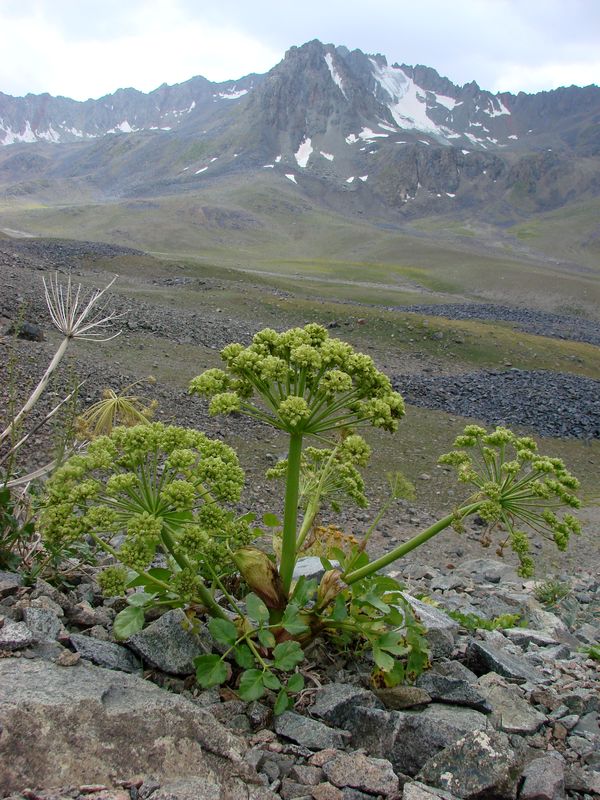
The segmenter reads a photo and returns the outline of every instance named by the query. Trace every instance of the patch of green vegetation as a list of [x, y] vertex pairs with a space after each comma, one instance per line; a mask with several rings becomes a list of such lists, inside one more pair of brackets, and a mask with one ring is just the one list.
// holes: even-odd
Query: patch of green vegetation
[[520, 625], [521, 615], [517, 614], [506, 614], [500, 615], [491, 619], [486, 619], [473, 613], [464, 614], [458, 611], [450, 610], [445, 612], [460, 625], [467, 630], [472, 631], [479, 629], [487, 630], [489, 631], [516, 627]]
[[569, 584], [555, 577], [549, 577], [542, 582], [535, 585], [533, 592], [534, 596], [541, 604], [551, 607], [554, 606], [570, 594], [571, 588]]

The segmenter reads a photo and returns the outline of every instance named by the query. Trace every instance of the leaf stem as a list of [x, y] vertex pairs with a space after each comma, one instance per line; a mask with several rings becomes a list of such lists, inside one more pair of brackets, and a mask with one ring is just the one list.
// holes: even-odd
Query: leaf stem
[[363, 567], [346, 574], [342, 575], [342, 579], [349, 585], [370, 575], [399, 559], [431, 538], [452, 524], [459, 512], [461, 519], [477, 512], [481, 506], [483, 501], [479, 501], [468, 506], [464, 506], [456, 512], [445, 517], [419, 534], [408, 540], [381, 557]]

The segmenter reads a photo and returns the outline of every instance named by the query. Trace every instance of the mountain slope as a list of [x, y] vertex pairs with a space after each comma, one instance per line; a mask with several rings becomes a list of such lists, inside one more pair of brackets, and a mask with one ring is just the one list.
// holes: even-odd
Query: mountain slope
[[[426, 66], [388, 65], [385, 57], [314, 41], [292, 49], [269, 73], [216, 84], [198, 76], [175, 86], [162, 86], [147, 95], [129, 88], [85, 103], [47, 95], [13, 98], [0, 94], [0, 139], [6, 146], [0, 148], [0, 202], [11, 227], [18, 227], [19, 208], [35, 232], [35, 220], [63, 218], [69, 231], [73, 219], [99, 206], [113, 206], [113, 212], [100, 214], [108, 237], [116, 242], [121, 225], [107, 222], [133, 202], [154, 227], [152, 242], [160, 248], [161, 209], [175, 206], [170, 197], [203, 209], [203, 216], [253, 228], [254, 194], [266, 186], [275, 198], [286, 198], [290, 192], [314, 212], [394, 228], [416, 220], [439, 219], [443, 230], [455, 223], [482, 231], [482, 224], [491, 225], [496, 243], [504, 248], [503, 230], [527, 223], [537, 215], [572, 206], [593, 208], [600, 193], [600, 89], [571, 87], [534, 95], [490, 94], [473, 82], [459, 87]], [[587, 221], [575, 230], [577, 258], [595, 259], [597, 237], [592, 214], [580, 216]], [[276, 216], [283, 238], [294, 233], [294, 213]], [[247, 186], [244, 203], [231, 207], [231, 186]], [[527, 242], [518, 236], [512, 243], [524, 249]]]

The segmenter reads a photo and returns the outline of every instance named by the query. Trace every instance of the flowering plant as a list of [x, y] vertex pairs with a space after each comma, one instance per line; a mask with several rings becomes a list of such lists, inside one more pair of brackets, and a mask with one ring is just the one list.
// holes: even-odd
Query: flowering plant
[[[88, 535], [124, 565], [106, 569], [100, 581], [110, 595], [138, 586], [145, 590], [128, 595], [129, 607], [117, 617], [117, 633], [124, 638], [143, 625], [145, 607], [155, 605], [201, 606], [211, 619], [207, 624], [219, 651], [197, 658], [197, 681], [206, 688], [236, 677], [241, 697], [254, 700], [268, 690], [278, 691], [275, 711], [285, 710], [305, 680], [298, 671], [307, 644], [321, 634], [344, 646], [358, 642], [370, 649], [377, 679], [389, 685], [414, 678], [429, 662], [422, 630], [395, 580], [378, 572], [451, 525], [460, 530], [464, 519], [477, 513], [488, 522], [487, 537], [496, 526], [519, 557], [523, 576], [532, 573], [527, 531], [550, 535], [562, 550], [580, 525], [572, 515], [558, 516], [563, 507], [578, 507], [578, 483], [559, 460], [538, 456], [534, 442], [500, 427], [491, 433], [472, 425], [454, 443], [459, 448], [439, 460], [457, 468], [460, 480], [472, 484], [476, 491], [449, 515], [372, 562], [365, 547], [387, 505], [359, 541], [335, 539], [334, 528], [324, 529], [333, 540], [322, 560], [325, 571], [320, 581], [293, 577], [298, 557], [319, 528], [316, 517], [326, 503], [335, 510], [348, 497], [363, 508], [367, 502], [360, 470], [367, 464], [371, 450], [356, 430], [368, 424], [394, 433], [404, 412], [404, 401], [369, 357], [332, 338], [323, 327], [312, 324], [280, 333], [267, 329], [257, 333], [249, 347], [231, 343], [222, 352], [225, 369], [210, 369], [191, 381], [190, 392], [210, 399], [210, 413], [242, 413], [288, 433], [288, 457], [271, 470], [271, 476], [285, 479], [282, 523], [274, 514], [265, 515], [264, 524], [277, 530], [279, 544], [272, 555], [249, 544], [260, 531], [250, 528], [252, 515], [237, 518], [219, 504], [238, 501], [244, 479], [233, 450], [195, 431], [153, 424], [115, 431], [92, 442], [85, 455], [72, 458], [49, 480], [46, 505], [40, 524], [47, 540]], [[400, 474], [391, 479], [390, 502], [412, 488]], [[242, 597], [226, 576], [236, 568], [249, 591]], [[303, 447], [307, 436], [315, 437], [324, 447]], [[158, 552], [166, 559], [166, 566], [153, 565]], [[111, 542], [118, 533], [124, 538], [119, 548]]]

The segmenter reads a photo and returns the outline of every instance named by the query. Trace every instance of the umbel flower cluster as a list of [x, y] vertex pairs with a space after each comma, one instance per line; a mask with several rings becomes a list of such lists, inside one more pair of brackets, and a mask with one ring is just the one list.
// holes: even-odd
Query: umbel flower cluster
[[[371, 448], [358, 433], [343, 437], [338, 447], [332, 448], [320, 448], [308, 447], [304, 449], [301, 456], [299, 494], [300, 505], [306, 507], [314, 497], [318, 497], [321, 504], [328, 501], [334, 512], [339, 512], [343, 501], [348, 498], [361, 508], [366, 508], [368, 504], [363, 477], [357, 468], [366, 466], [370, 458]], [[285, 479], [288, 465], [287, 459], [283, 459], [267, 471], [267, 477], [273, 479]]]
[[[394, 432], [405, 410], [401, 395], [393, 391], [388, 377], [377, 370], [370, 356], [355, 352], [349, 344], [329, 337], [327, 329], [313, 322], [303, 328], [294, 328], [282, 333], [267, 329], [257, 332], [249, 348], [236, 343], [224, 347], [221, 354], [228, 370], [210, 369], [190, 382], [190, 392], [212, 398], [209, 408], [211, 414], [241, 412], [292, 434], [309, 434], [321, 436], [325, 433], [365, 423]], [[263, 400], [261, 405], [252, 402], [256, 393]]]
[[[116, 427], [109, 436], [101, 436], [90, 443], [85, 454], [73, 456], [47, 481], [45, 504], [38, 524], [48, 545], [61, 545], [90, 535], [100, 546], [117, 557], [125, 567], [139, 573], [149, 569], [158, 550], [167, 556], [180, 594], [191, 596], [198, 575], [234, 569], [228, 552], [247, 543], [253, 538], [246, 520], [238, 520], [220, 503], [235, 502], [240, 498], [244, 475], [234, 451], [222, 442], [210, 439], [199, 431], [156, 423], [128, 427]], [[128, 570], [110, 568], [100, 580], [108, 594], [121, 594], [124, 588]], [[111, 543], [117, 534], [122, 541], [117, 551]]]
[[520, 574], [526, 578], [533, 574], [533, 560], [529, 554], [529, 532], [535, 532], [554, 541], [559, 550], [564, 551], [572, 534], [580, 534], [581, 528], [579, 520], [570, 513], [559, 516], [556, 511], [566, 508], [579, 508], [582, 502], [576, 495], [580, 481], [567, 471], [561, 459], [541, 456], [537, 452], [537, 444], [529, 437], [520, 437], [502, 426], [489, 433], [478, 425], [468, 425], [454, 443], [455, 447], [467, 449], [455, 450], [440, 457], [439, 463], [456, 467], [459, 480], [473, 485], [478, 490], [473, 500], [480, 501], [476, 512], [492, 527], [500, 527], [508, 532], [506, 542], [518, 556], [520, 563]]

